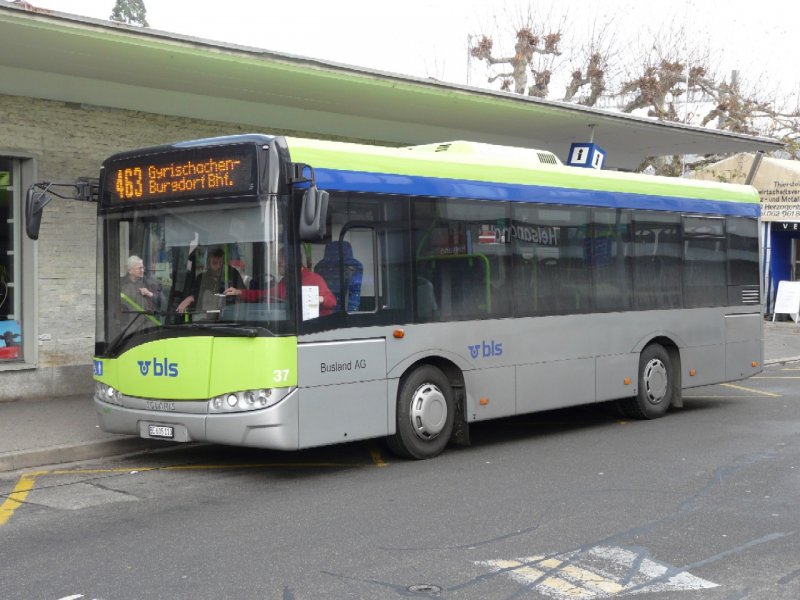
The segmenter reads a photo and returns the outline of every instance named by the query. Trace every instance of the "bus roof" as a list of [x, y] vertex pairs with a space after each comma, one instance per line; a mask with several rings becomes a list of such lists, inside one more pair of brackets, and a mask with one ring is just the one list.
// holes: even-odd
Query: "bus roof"
[[[326, 180], [334, 179], [340, 184], [346, 184], [349, 178], [332, 172], [447, 179], [459, 182], [486, 182], [513, 188], [517, 186], [550, 189], [602, 192], [653, 197], [653, 200], [669, 198], [758, 205], [760, 201], [756, 189], [750, 186], [564, 166], [547, 159], [548, 152], [528, 149], [457, 142], [400, 148], [396, 148], [286, 137], [292, 161], [305, 163], [314, 167], [320, 187], [325, 187], [320, 179], [320, 170], [328, 171]], [[650, 208], [671, 210], [676, 208], [659, 204]], [[348, 185], [342, 189], [359, 191]], [[457, 151], [447, 151], [453, 146]]]

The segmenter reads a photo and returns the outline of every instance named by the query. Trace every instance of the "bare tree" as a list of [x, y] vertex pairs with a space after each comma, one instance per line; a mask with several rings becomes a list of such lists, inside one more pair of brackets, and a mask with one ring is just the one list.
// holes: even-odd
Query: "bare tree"
[[[552, 26], [547, 18], [538, 20], [529, 11], [519, 22], [515, 29], [515, 41], [513, 54], [497, 56], [494, 49], [494, 40], [490, 35], [477, 36], [478, 42], [470, 48], [470, 55], [484, 61], [491, 67], [498, 67], [497, 72], [489, 76], [489, 83], [499, 81], [502, 90], [544, 98], [548, 96], [552, 76], [555, 66], [555, 60], [562, 55], [560, 47], [563, 35], [563, 24]], [[529, 86], [529, 71], [533, 81]], [[505, 69], [498, 69], [502, 65], [506, 65]]]
[[[529, 14], [525, 20], [512, 29], [516, 40], [514, 55], [498, 56], [494, 51], [494, 38], [484, 35], [470, 49], [471, 55], [487, 63], [490, 68], [505, 65], [509, 67], [488, 76], [489, 83], [499, 82], [502, 89], [545, 98], [551, 95], [553, 81], [565, 82], [564, 101], [594, 106], [600, 103], [627, 113], [642, 113], [659, 120], [691, 123], [739, 133], [770, 136], [782, 139], [790, 156], [800, 156], [800, 104], [787, 109], [774, 99], [765, 101], [765, 87], [745, 92], [736, 73], [727, 80], [717, 75], [710, 59], [712, 52], [702, 41], [689, 40], [684, 28], [674, 23], [668, 24], [655, 33], [645, 31], [639, 36], [643, 43], [640, 48], [627, 46], [625, 53], [615, 51], [617, 30], [613, 22], [599, 24], [597, 19], [581, 47], [569, 43], [571, 32], [564, 27], [546, 28], [543, 20], [536, 20]], [[680, 156], [664, 159], [649, 159], [640, 166], [653, 165], [658, 173], [679, 174], [684, 169]], [[569, 55], [569, 60], [555, 61], [561, 55]], [[556, 70], [562, 66], [570, 70], [563, 72]], [[713, 157], [700, 157], [701, 162]]]

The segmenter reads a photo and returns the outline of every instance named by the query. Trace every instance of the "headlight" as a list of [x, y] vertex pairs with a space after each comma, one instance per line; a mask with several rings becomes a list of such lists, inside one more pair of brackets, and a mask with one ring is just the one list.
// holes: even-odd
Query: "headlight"
[[95, 398], [100, 401], [117, 405], [121, 405], [121, 394], [119, 391], [112, 387], [100, 382], [95, 382]]
[[265, 389], [247, 390], [236, 392], [226, 394], [212, 398], [209, 402], [209, 413], [217, 413], [238, 412], [256, 410], [266, 408], [275, 404], [287, 394], [290, 388], [281, 388], [276, 390], [270, 389]]

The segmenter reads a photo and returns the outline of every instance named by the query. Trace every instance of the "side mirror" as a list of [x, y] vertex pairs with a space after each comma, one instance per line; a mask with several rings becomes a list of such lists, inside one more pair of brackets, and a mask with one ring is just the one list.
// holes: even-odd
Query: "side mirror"
[[26, 232], [29, 238], [33, 240], [37, 240], [39, 236], [39, 231], [44, 208], [52, 199], [43, 191], [37, 190], [35, 184], [28, 188], [26, 195], [25, 214], [25, 222]]
[[320, 239], [324, 237], [326, 232], [326, 220], [329, 195], [327, 191], [317, 189], [315, 185], [311, 185], [305, 192], [303, 196], [300, 212], [299, 233], [301, 241], [311, 241]]

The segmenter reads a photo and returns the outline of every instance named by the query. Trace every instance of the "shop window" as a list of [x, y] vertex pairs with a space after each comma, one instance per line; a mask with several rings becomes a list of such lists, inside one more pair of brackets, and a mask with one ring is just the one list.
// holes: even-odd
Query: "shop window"
[[19, 209], [20, 185], [20, 167], [17, 160], [0, 157], [0, 363], [22, 359], [22, 340], [23, 332], [21, 326], [21, 301], [19, 283], [20, 264]]

